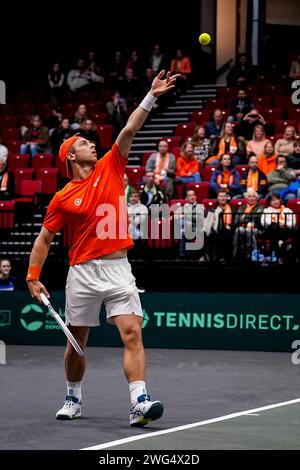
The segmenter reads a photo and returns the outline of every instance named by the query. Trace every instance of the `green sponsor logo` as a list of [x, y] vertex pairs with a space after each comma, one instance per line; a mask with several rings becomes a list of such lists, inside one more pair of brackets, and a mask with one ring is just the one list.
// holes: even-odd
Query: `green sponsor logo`
[[147, 325], [149, 321], [149, 317], [145, 309], [142, 310], [143, 314], [143, 319], [142, 328], [145, 328]]
[[[32, 320], [25, 320], [24, 318], [20, 318], [20, 321], [22, 325], [26, 330], [31, 331], [31, 332], [36, 331], [42, 327], [43, 323], [43, 321], [37, 320], [36, 321]], [[33, 304], [29, 304], [24, 307], [21, 312], [21, 315], [27, 315], [25, 316], [32, 319], [32, 315], [29, 315], [35, 312], [39, 314], [43, 314], [43, 310], [40, 306]]]
[[[34, 332], [38, 330], [42, 327], [46, 330], [60, 330], [60, 327], [56, 321], [48, 311], [44, 312], [43, 308], [38, 305], [34, 304], [27, 304], [21, 311], [21, 315], [26, 315], [25, 318], [20, 317], [20, 321], [22, 325], [27, 331]], [[60, 307], [58, 312], [61, 317], [64, 317], [64, 313]], [[40, 316], [43, 315], [43, 317]]]
[[9, 310], [0, 310], [0, 327], [10, 326], [11, 322], [11, 311]]
[[[236, 313], [182, 312], [153, 312], [150, 323], [157, 328], [189, 328], [193, 329], [197, 328], [204, 329], [252, 330], [259, 331], [297, 331], [300, 327], [294, 314], [265, 314], [259, 313], [255, 314], [245, 313]], [[147, 325], [150, 319], [149, 315], [144, 311], [144, 315], [143, 328]]]

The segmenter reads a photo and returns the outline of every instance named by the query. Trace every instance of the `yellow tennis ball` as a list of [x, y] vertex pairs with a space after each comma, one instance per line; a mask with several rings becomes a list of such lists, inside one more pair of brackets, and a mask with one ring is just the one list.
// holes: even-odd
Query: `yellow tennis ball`
[[211, 36], [207, 33], [202, 33], [199, 37], [199, 41], [201, 45], [208, 45], [211, 41]]

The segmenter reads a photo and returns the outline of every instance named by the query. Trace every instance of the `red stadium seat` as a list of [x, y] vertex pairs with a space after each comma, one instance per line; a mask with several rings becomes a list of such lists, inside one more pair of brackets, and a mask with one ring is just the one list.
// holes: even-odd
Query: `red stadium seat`
[[230, 200], [230, 204], [238, 209], [241, 206], [247, 203], [247, 201], [245, 200], [236, 200], [232, 199], [234, 200]]
[[296, 220], [298, 225], [299, 221], [300, 209], [300, 199], [295, 199], [287, 201], [286, 207], [287, 207], [293, 211], [296, 215]]
[[209, 194], [209, 182], [202, 182], [200, 183], [190, 183], [186, 185], [186, 191], [190, 190], [191, 189], [195, 190], [197, 197], [197, 201], [198, 203], [202, 203], [203, 200], [208, 198]]
[[150, 155], [154, 152], [145, 152], [142, 157], [142, 166], [145, 167], [148, 159], [149, 159]]
[[247, 95], [253, 99], [257, 97], [261, 94], [262, 88], [261, 90], [261, 85], [251, 85], [246, 88]]
[[181, 143], [181, 137], [177, 136], [173, 136], [175, 137], [169, 137], [165, 139], [168, 142], [169, 146], [169, 151], [171, 152], [174, 147], [179, 147]]
[[90, 115], [92, 113], [100, 113], [102, 109], [103, 105], [102, 100], [101, 102], [97, 102], [93, 101], [86, 104], [87, 108], [88, 115]]
[[62, 106], [62, 112], [65, 117], [70, 117], [68, 116], [74, 115], [78, 108], [80, 104], [81, 103], [72, 103], [68, 102], [70, 103], [64, 103]]
[[20, 149], [20, 146], [22, 142], [21, 140], [13, 139], [12, 139], [5, 143], [9, 151], [13, 153], [18, 153]]
[[90, 102], [96, 101], [95, 100], [95, 91], [82, 91], [80, 94], [80, 101], [81, 99], [83, 103]]
[[278, 142], [276, 141], [283, 138], [283, 134], [282, 133], [280, 134], [276, 134], [275, 133], [274, 140], [272, 141], [275, 146], [275, 143]]
[[52, 104], [46, 103], [40, 103], [38, 107], [38, 111], [41, 116], [43, 117], [47, 117], [51, 115], [54, 108]]
[[226, 99], [227, 103], [231, 103], [233, 99], [237, 96], [237, 93], [238, 89], [234, 87], [220, 87], [218, 91], [218, 96]]
[[41, 188], [40, 193], [43, 194], [53, 194], [57, 191], [58, 173], [58, 169], [56, 168], [39, 168], [36, 174], [37, 178], [37, 179], [41, 181]]
[[100, 141], [100, 147], [106, 149], [107, 149], [111, 148], [112, 144], [112, 136], [113, 126], [108, 124], [101, 125], [97, 126], [97, 131]]
[[179, 147], [173, 147], [172, 150], [172, 152], [176, 158], [176, 159], [180, 156], [181, 152], [181, 148]]
[[36, 194], [41, 192], [42, 184], [43, 183], [39, 180], [25, 180], [25, 179], [20, 182], [20, 189], [19, 194], [22, 198], [15, 201], [25, 203], [30, 203], [32, 202], [36, 204], [37, 203]]
[[10, 154], [8, 158], [8, 168], [12, 171], [18, 168], [28, 168], [28, 167], [30, 156], [27, 154], [19, 155], [21, 154]]
[[33, 174], [34, 170], [31, 168], [18, 168], [13, 171], [13, 172], [15, 180], [15, 192], [16, 194], [20, 194], [20, 187], [21, 181], [25, 180], [29, 180], [33, 178]]
[[6, 142], [7, 142], [13, 139], [19, 139], [20, 137], [20, 129], [17, 127], [5, 127], [7, 128], [3, 128], [1, 133], [3, 141]]
[[203, 125], [211, 120], [212, 116], [212, 114], [211, 110], [207, 110], [206, 108], [206, 110], [194, 111], [191, 116], [191, 122], [195, 123], [198, 125], [202, 124]]
[[106, 123], [108, 118], [108, 114], [104, 112], [92, 112], [90, 115], [90, 116], [94, 123], [98, 125], [100, 124], [104, 124]]
[[18, 92], [16, 98], [16, 102], [19, 103], [31, 103], [32, 93], [33, 92]]
[[226, 98], [222, 97], [217, 97], [219, 98], [213, 98], [206, 100], [205, 107], [205, 109], [213, 111], [216, 109], [223, 109], [225, 108]]
[[31, 115], [25, 114], [20, 114], [19, 117], [20, 126], [24, 126], [29, 127], [31, 125], [32, 117]]
[[247, 165], [236, 165], [235, 167], [238, 172], [239, 172], [240, 176], [242, 176], [244, 172], [248, 170], [249, 168], [249, 166]]
[[175, 135], [184, 138], [192, 137], [193, 136], [196, 125], [195, 123], [188, 123], [186, 124], [177, 124], [175, 132]]
[[170, 207], [175, 206], [175, 205], [179, 207], [184, 205], [188, 202], [187, 201], [186, 199], [173, 199], [168, 202], [168, 203]]
[[0, 115], [0, 127], [17, 127], [18, 123], [18, 117], [14, 115]]
[[68, 176], [66, 163], [63, 163], [57, 155], [55, 158], [55, 166], [58, 170], [60, 175], [64, 178], [71, 178]]
[[299, 122], [300, 122], [300, 108], [290, 107], [288, 110], [288, 117], [289, 119], [293, 119]]
[[288, 110], [292, 104], [291, 96], [275, 96], [274, 99], [274, 106], [277, 107], [279, 107]]
[[125, 171], [128, 177], [129, 184], [133, 186], [135, 186], [138, 184], [142, 182], [144, 174], [145, 174], [145, 168], [143, 167], [139, 167], [135, 168], [131, 167], [127, 167]]
[[26, 114], [31, 115], [35, 114], [37, 106], [34, 104], [26, 102], [20, 103], [22, 102], [18, 101], [18, 114]]
[[0, 115], [11, 115], [15, 114], [16, 109], [16, 105], [14, 104], [1, 104], [0, 109]]
[[227, 119], [229, 115], [230, 117], [231, 113], [231, 109], [229, 107], [228, 109], [222, 110], [222, 113], [223, 119]]
[[202, 173], [202, 177], [203, 181], [210, 182], [212, 175], [212, 174], [216, 169], [216, 167], [208, 166], [207, 165], [203, 168]]
[[0, 199], [0, 229], [12, 229], [14, 226], [14, 217], [15, 203], [12, 201], [1, 201]]
[[278, 120], [281, 120], [282, 118], [282, 109], [280, 108], [266, 108], [263, 115], [267, 122], [274, 123]]
[[[264, 95], [279, 96], [280, 94], [281, 96], [284, 91], [282, 84], [276, 85], [265, 84], [264, 89]], [[267, 83], [266, 81], [265, 83]]]
[[153, 155], [151, 154], [155, 152], [145, 152], [142, 157], [142, 166], [146, 166], [146, 164], [150, 156], [151, 155]]
[[295, 127], [296, 130], [297, 128], [297, 121], [295, 120], [277, 120], [275, 124], [275, 130], [276, 134], [280, 134], [284, 133], [285, 129], [287, 126], [291, 126]]
[[40, 154], [36, 154], [36, 155], [32, 157], [32, 168], [33, 168], [35, 172], [41, 168], [49, 168], [53, 166], [53, 155], [48, 153], [42, 154], [41, 152]]
[[271, 97], [269, 96], [257, 96], [253, 98], [254, 106], [256, 108], [270, 108], [271, 106]]
[[204, 199], [202, 202], [202, 203], [207, 210], [210, 210], [216, 207], [217, 203], [217, 200], [215, 199]]
[[170, 216], [165, 218], [149, 221], [148, 244], [149, 248], [161, 249], [172, 248], [173, 232], [173, 226], [172, 221]]

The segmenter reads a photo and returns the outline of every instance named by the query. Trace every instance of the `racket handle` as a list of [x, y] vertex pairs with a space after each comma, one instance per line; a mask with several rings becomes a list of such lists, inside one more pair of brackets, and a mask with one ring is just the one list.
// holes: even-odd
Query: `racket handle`
[[50, 302], [44, 293], [40, 293], [40, 297], [44, 305], [46, 305], [48, 307], [50, 304]]

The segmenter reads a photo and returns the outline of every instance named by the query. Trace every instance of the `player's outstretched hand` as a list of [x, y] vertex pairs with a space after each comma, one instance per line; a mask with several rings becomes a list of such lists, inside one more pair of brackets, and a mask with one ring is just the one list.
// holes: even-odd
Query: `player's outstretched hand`
[[35, 280], [29, 280], [31, 281], [27, 281], [29, 291], [30, 291], [31, 296], [35, 299], [41, 304], [42, 304], [41, 298], [40, 297], [40, 293], [43, 292], [46, 296], [48, 299], [50, 296], [44, 285], [39, 281]]
[[165, 74], [165, 70], [162, 70], [155, 78], [153, 81], [151, 89], [151, 94], [156, 97], [157, 97], [175, 88], [175, 84], [177, 77], [178, 79], [181, 75], [180, 74], [176, 74], [171, 76], [171, 72], [167, 72], [166, 78], [164, 80], [163, 78]]

